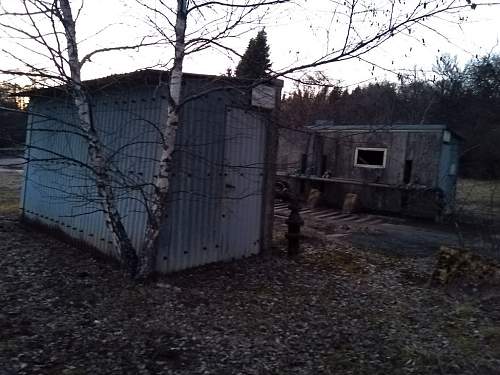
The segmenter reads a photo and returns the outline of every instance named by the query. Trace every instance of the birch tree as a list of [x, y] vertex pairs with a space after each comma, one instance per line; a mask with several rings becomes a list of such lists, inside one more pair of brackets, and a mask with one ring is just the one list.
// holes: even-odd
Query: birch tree
[[75, 24], [69, 0], [59, 0], [59, 6], [60, 12], [58, 15], [64, 28], [64, 33], [67, 44], [68, 63], [70, 70], [70, 85], [75, 106], [77, 109], [80, 126], [83, 131], [88, 137], [88, 148], [89, 162], [91, 167], [95, 172], [97, 192], [102, 200], [103, 210], [107, 225], [110, 229], [113, 241], [129, 274], [134, 275], [136, 271], [138, 259], [129, 236], [126, 231], [115, 201], [114, 194], [109, 176], [106, 170], [105, 158], [103, 154], [103, 146], [98, 136], [91, 116], [89, 100], [82, 86], [81, 73], [81, 62], [79, 57], [76, 33]]
[[140, 277], [147, 277], [153, 270], [153, 266], [156, 256], [156, 244], [160, 231], [161, 222], [165, 214], [167, 201], [167, 196], [169, 189], [169, 180], [171, 172], [172, 158], [174, 148], [176, 132], [179, 125], [179, 105], [181, 98], [183, 64], [185, 53], [185, 37], [188, 7], [187, 9], [187, 0], [177, 0], [177, 7], [175, 29], [175, 37], [174, 60], [172, 68], [170, 71], [168, 88], [169, 92], [169, 101], [168, 116], [163, 128], [161, 130], [163, 142], [160, 159], [158, 176], [155, 180], [154, 184], [155, 194], [145, 235], [144, 244], [139, 253], [140, 266], [139, 273]]

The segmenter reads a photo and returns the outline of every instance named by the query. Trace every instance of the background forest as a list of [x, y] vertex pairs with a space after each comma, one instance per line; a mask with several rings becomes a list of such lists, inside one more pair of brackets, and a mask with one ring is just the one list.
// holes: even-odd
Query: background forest
[[0, 148], [7, 148], [21, 146], [23, 145], [25, 136], [26, 118], [26, 113], [18, 111], [24, 106], [11, 95], [20, 89], [17, 86], [6, 83], [0, 83], [0, 107], [4, 108], [0, 110], [0, 127], [1, 131], [0, 138]]

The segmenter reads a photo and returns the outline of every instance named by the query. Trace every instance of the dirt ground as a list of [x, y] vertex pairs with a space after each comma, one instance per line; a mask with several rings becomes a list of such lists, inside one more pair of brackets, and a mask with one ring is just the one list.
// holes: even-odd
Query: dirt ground
[[302, 256], [289, 260], [283, 249], [283, 233], [278, 233], [275, 253], [269, 256], [254, 257], [230, 263], [212, 265], [168, 276], [146, 285], [137, 285], [122, 277], [121, 272], [108, 263], [94, 259], [88, 253], [71, 247], [23, 226], [12, 217], [3, 216], [0, 223], [0, 374], [154, 374], [158, 373], [193, 374], [500, 374], [500, 295], [450, 293], [426, 285], [434, 263], [434, 258], [397, 258], [311, 239], [304, 243]]
[[[144, 285], [128, 281], [115, 266], [22, 225], [18, 222], [12, 200], [18, 194], [19, 174], [8, 173], [1, 188], [0, 243], [0, 374], [327, 374], [500, 374], [500, 290], [432, 288], [427, 285], [436, 260], [432, 253], [416, 254], [406, 250], [405, 255], [372, 251], [362, 246], [352, 246], [348, 240], [308, 237], [303, 244], [303, 253], [293, 260], [286, 256], [282, 221], [277, 226], [274, 254], [207, 266], [171, 275]], [[305, 228], [306, 233], [315, 233], [315, 228]]]

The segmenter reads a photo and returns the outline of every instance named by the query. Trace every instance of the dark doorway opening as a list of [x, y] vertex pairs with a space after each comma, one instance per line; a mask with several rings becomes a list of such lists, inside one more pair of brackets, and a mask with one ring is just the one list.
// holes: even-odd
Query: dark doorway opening
[[407, 184], [410, 183], [411, 179], [412, 169], [412, 160], [406, 160], [405, 163], [403, 181], [403, 183]]

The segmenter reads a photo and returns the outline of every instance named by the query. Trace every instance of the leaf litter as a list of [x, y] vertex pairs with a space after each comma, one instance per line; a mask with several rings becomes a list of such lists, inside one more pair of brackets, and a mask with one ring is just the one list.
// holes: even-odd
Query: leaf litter
[[274, 251], [270, 254], [206, 266], [165, 276], [146, 284], [137, 284], [124, 277], [118, 268], [44, 234], [23, 226], [11, 217], [1, 217], [0, 226], [0, 374], [343, 374], [500, 374], [500, 298], [485, 300], [474, 295], [451, 295], [442, 288], [430, 288], [428, 281], [435, 263], [434, 257], [402, 258], [358, 249], [345, 242], [305, 239], [302, 254], [291, 260], [286, 254], [282, 231], [277, 231]]

